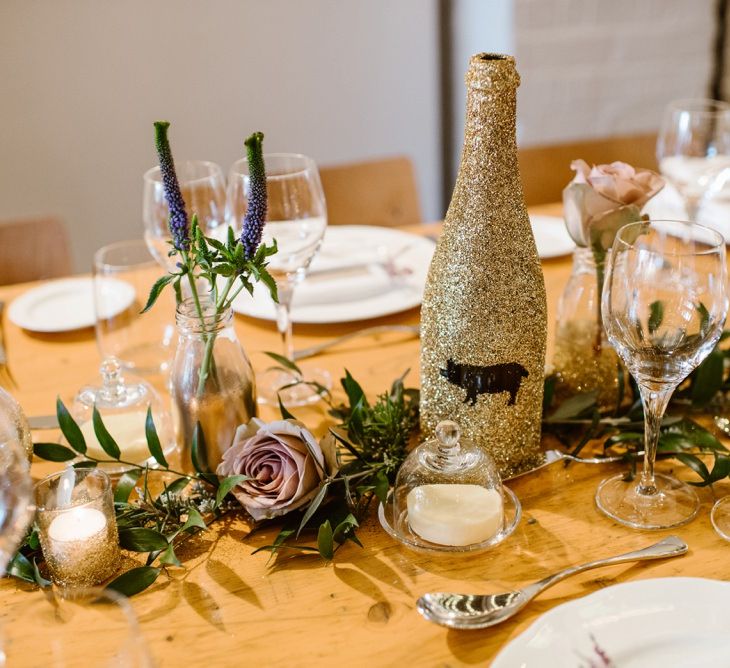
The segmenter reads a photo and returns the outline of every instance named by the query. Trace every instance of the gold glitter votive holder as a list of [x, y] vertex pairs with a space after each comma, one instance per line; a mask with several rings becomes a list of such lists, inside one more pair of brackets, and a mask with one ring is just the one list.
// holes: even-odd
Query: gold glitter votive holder
[[60, 586], [91, 586], [102, 582], [112, 576], [119, 566], [121, 556], [119, 546], [110, 478], [103, 470], [69, 467], [63, 471], [49, 476], [38, 483], [35, 488], [39, 534], [43, 556], [53, 582]]

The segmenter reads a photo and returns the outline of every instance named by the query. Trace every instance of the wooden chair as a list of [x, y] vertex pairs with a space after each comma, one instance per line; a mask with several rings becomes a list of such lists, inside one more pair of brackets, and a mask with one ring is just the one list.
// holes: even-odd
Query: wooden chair
[[67, 229], [61, 219], [49, 216], [45, 217], [0, 221], [0, 285], [4, 285], [63, 276], [73, 273]]
[[655, 151], [657, 134], [644, 134], [546, 146], [538, 146], [518, 150], [518, 156], [525, 198], [527, 206], [562, 201], [562, 191], [575, 173], [569, 168], [572, 161], [580, 158], [592, 165], [612, 162], [618, 160], [629, 163], [633, 166], [657, 170], [657, 164]]
[[327, 204], [328, 223], [333, 225], [352, 224], [395, 226], [421, 223], [422, 219], [414, 169], [410, 159], [399, 155], [398, 157], [319, 168]]

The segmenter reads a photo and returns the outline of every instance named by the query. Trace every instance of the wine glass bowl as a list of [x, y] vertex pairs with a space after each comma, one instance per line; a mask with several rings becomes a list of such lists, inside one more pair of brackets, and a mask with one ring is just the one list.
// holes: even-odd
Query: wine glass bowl
[[[196, 213], [202, 233], [224, 241], [227, 229], [226, 208], [226, 188], [222, 170], [217, 164], [207, 161], [187, 160], [176, 163], [176, 173], [189, 218]], [[143, 210], [143, 219], [145, 231], [145, 239], [150, 251], [161, 266], [169, 271], [174, 271], [179, 258], [169, 257], [171, 236], [168, 225], [169, 211], [165, 196], [160, 167], [150, 168], [144, 175]]]
[[660, 172], [678, 191], [684, 200], [689, 219], [695, 222], [703, 199], [713, 190], [718, 180], [725, 180], [725, 170], [730, 167], [730, 103], [708, 99], [686, 99], [671, 102], [665, 110], [657, 142], [657, 156]]
[[[264, 155], [267, 186], [267, 217], [263, 232], [262, 244], [276, 242], [278, 250], [270, 259], [267, 268], [276, 281], [278, 293], [277, 316], [277, 327], [283, 341], [283, 357], [293, 360], [292, 326], [290, 312], [294, 289], [303, 279], [322, 242], [327, 224], [326, 204], [317, 166], [312, 158], [299, 154], [276, 153]], [[308, 370], [305, 377], [275, 369], [260, 376], [260, 401], [277, 404], [280, 398], [286, 405], [301, 405], [320, 400], [316, 385], [327, 387], [332, 383], [328, 373], [317, 370]], [[247, 209], [250, 184], [248, 160], [242, 159], [233, 164], [228, 181], [228, 217], [233, 228], [240, 235]]]
[[713, 349], [721, 334], [728, 308], [726, 284], [727, 277], [725, 244], [721, 234], [703, 226], [686, 222], [654, 220], [629, 224], [620, 229], [615, 239], [606, 275], [602, 300], [603, 323], [610, 342], [638, 384], [644, 406], [646, 424], [645, 428], [644, 467], [637, 483], [628, 483], [621, 474], [602, 482], [596, 494], [598, 508], [616, 521], [635, 528], [658, 529], [681, 525], [693, 519], [700, 503], [693, 489], [672, 477], [653, 473], [661, 419], [672, 392]]

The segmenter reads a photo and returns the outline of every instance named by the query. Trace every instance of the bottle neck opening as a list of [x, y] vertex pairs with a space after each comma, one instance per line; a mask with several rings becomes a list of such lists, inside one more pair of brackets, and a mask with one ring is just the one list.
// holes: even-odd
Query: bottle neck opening
[[232, 322], [232, 310], [228, 308], [218, 312], [214, 302], [209, 296], [201, 296], [199, 301], [200, 309], [193, 298], [189, 298], [178, 304], [176, 311], [176, 323], [181, 333], [191, 334], [212, 333], [220, 332]]

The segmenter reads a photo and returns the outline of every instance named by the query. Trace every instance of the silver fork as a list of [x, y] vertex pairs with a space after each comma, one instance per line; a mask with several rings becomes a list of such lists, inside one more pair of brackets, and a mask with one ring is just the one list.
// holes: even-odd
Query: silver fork
[[310, 347], [294, 351], [293, 356], [294, 361], [314, 356], [325, 350], [338, 345], [356, 337], [392, 332], [401, 332], [413, 335], [418, 336], [420, 331], [418, 326], [399, 325], [385, 325], [366, 328], [347, 334], [341, 336]]
[[0, 300], [0, 386], [3, 386], [7, 388], [17, 388], [17, 384], [9, 368], [8, 363], [7, 352], [5, 346], [5, 340], [2, 317], [5, 305], [4, 301]]

